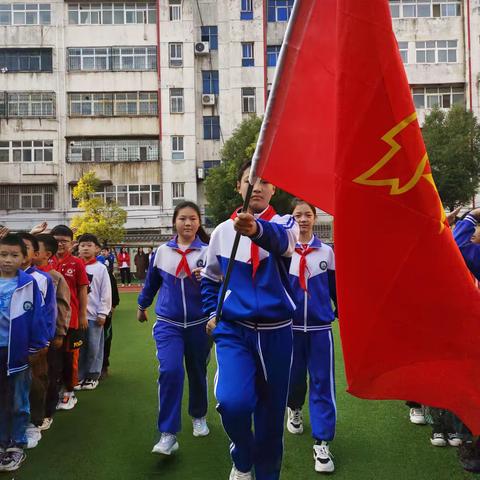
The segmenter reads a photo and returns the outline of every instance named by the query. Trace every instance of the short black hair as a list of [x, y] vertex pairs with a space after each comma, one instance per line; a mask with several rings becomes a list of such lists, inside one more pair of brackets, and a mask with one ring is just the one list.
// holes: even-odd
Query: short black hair
[[57, 236], [62, 236], [69, 237], [72, 241], [74, 236], [73, 232], [68, 226], [64, 225], [57, 225], [52, 229], [50, 233], [54, 236], [59, 235]]
[[305, 204], [306, 205], [311, 209], [315, 217], [317, 216], [316, 207], [308, 202], [298, 197], [293, 199], [291, 205], [292, 212], [293, 214], [293, 210], [299, 205]]
[[100, 243], [98, 239], [95, 235], [88, 233], [84, 233], [86, 234], [82, 234], [77, 240], [79, 245], [83, 242], [91, 242], [98, 246], [99, 247], [101, 247]]
[[14, 234], [10, 233], [5, 236], [6, 237], [0, 238], [0, 245], [15, 246], [21, 247], [20, 248], [21, 252], [24, 257], [27, 257], [27, 248], [21, 237], [17, 234]]
[[27, 232], [19, 232], [18, 235], [22, 240], [26, 240], [31, 242], [34, 252], [38, 252], [39, 248], [38, 242], [36, 237], [32, 234]]
[[246, 170], [252, 166], [252, 161], [250, 160], [245, 160], [241, 165], [237, 173], [237, 182], [241, 182], [243, 175]]
[[58, 249], [58, 243], [57, 241], [52, 234], [37, 234], [36, 237], [38, 242], [43, 244], [46, 250], [50, 252], [54, 255], [57, 253]]

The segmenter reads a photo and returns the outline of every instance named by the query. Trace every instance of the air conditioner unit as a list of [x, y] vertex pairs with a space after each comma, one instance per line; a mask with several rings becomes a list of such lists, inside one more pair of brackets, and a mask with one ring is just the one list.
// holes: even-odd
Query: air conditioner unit
[[202, 97], [202, 104], [205, 106], [215, 105], [215, 95], [213, 94], [203, 94]]
[[210, 49], [209, 42], [197, 42], [194, 47], [195, 55], [208, 55], [210, 51]]
[[199, 180], [203, 180], [205, 177], [205, 172], [203, 167], [197, 167], [197, 177]]

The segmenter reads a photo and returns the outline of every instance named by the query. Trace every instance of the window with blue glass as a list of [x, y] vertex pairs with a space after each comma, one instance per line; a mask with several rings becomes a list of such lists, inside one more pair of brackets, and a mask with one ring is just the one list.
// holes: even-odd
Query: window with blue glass
[[220, 127], [219, 116], [203, 116], [204, 140], [220, 140]]
[[280, 45], [275, 45], [273, 46], [267, 46], [267, 65], [270, 67], [275, 67], [277, 64], [280, 53], [281, 47]]
[[241, 0], [241, 14], [240, 16], [241, 20], [253, 20], [253, 0]]
[[268, 0], [268, 22], [285, 22], [289, 20], [291, 13], [293, 8], [294, 0]]
[[208, 71], [202, 71], [203, 89], [203, 94], [212, 94], [219, 95], [219, 72], [215, 70], [210, 70]]
[[243, 67], [247, 67], [254, 66], [254, 43], [252, 42], [244, 42], [246, 43], [242, 43], [242, 65]]
[[209, 42], [210, 48], [210, 50], [218, 50], [218, 27], [216, 26], [202, 26], [201, 29], [201, 41], [204, 41]]
[[41, 48], [37, 49], [33, 48], [0, 48], [0, 69], [2, 73], [27, 72], [52, 72], [52, 48]]

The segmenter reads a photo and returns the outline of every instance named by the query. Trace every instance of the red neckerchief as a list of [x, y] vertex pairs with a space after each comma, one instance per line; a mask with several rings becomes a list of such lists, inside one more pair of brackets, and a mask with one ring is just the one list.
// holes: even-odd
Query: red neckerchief
[[97, 262], [96, 256], [95, 258], [94, 256], [91, 260], [87, 261], [85, 261], [82, 257], [82, 260], [85, 265], [85, 266], [90, 265], [91, 265]]
[[[252, 278], [254, 278], [258, 269], [260, 263], [259, 256], [259, 246], [252, 241], [251, 244], [251, 257], [249, 261], [252, 265]], [[276, 214], [275, 209], [270, 205], [257, 217], [263, 220], [270, 221]], [[241, 208], [239, 208], [230, 216], [233, 221], [239, 215], [237, 214], [241, 212]]]
[[71, 258], [69, 257], [73, 257], [74, 256], [70, 253], [66, 253], [68, 254], [61, 258], [60, 258], [56, 256], [55, 258], [56, 260], [56, 264], [54, 261], [53, 264], [54, 268], [58, 267], [59, 268], [64, 264]]
[[38, 269], [43, 272], [48, 272], [54, 269], [53, 265], [49, 263], [47, 265], [43, 266], [37, 266]]
[[308, 292], [306, 284], [306, 272], [310, 273], [306, 263], [306, 256], [316, 250], [308, 246], [308, 244], [303, 244], [302, 247], [296, 247], [295, 250], [300, 256], [299, 271], [299, 282], [302, 289], [306, 292]]
[[192, 252], [196, 250], [194, 249], [187, 249], [184, 251], [179, 248], [173, 248], [173, 250], [180, 254], [182, 258], [181, 259], [177, 267], [175, 274], [178, 279], [181, 271], [185, 272], [186, 276], [191, 277], [192, 275], [187, 259], [187, 255]]

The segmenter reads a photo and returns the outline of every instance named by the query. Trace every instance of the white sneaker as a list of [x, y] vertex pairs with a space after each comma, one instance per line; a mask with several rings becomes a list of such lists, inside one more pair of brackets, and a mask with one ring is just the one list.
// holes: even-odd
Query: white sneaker
[[454, 447], [458, 447], [463, 444], [462, 435], [458, 433], [448, 433], [447, 436], [447, 441], [450, 446]]
[[27, 427], [26, 429], [26, 433], [27, 441], [26, 449], [32, 449], [36, 447], [42, 437], [41, 433], [39, 428], [34, 425], [30, 423]]
[[48, 430], [51, 426], [53, 422], [53, 418], [49, 417], [45, 417], [43, 421], [42, 425], [38, 426], [41, 431]]
[[303, 415], [301, 409], [292, 409], [288, 408], [287, 428], [290, 433], [295, 434], [303, 434]]
[[332, 455], [329, 449], [328, 442], [322, 441], [319, 445], [315, 444], [313, 448], [314, 451], [315, 469], [316, 472], [325, 473], [330, 473], [334, 472], [334, 464]]
[[235, 465], [233, 465], [230, 473], [229, 480], [253, 480], [252, 473], [250, 472], [240, 472], [240, 471], [236, 469]]
[[203, 418], [194, 418], [192, 419], [193, 427], [193, 436], [198, 437], [202, 437], [207, 436], [210, 432], [205, 417], [201, 417]]
[[423, 406], [419, 408], [411, 408], [410, 411], [410, 422], [414, 424], [420, 425], [424, 425], [427, 423], [425, 417], [425, 409]]
[[86, 380], [82, 383], [81, 388], [83, 390], [92, 390], [96, 389], [99, 383], [99, 381], [97, 380]]
[[74, 393], [75, 392], [64, 392], [63, 397], [57, 406], [57, 410], [70, 410], [74, 408], [78, 400], [77, 399]]
[[11, 447], [13, 448], [8, 448], [2, 456], [2, 459], [0, 463], [0, 471], [14, 471], [18, 470], [25, 459], [26, 455], [23, 450], [23, 449], [15, 447]]
[[447, 444], [447, 442], [445, 434], [441, 432], [433, 432], [430, 438], [431, 443], [433, 446], [440, 447], [445, 447]]
[[156, 453], [166, 455], [170, 455], [174, 452], [178, 450], [179, 446], [175, 435], [168, 433], [161, 433], [160, 439], [158, 443], [154, 445], [153, 450], [152, 448], [152, 453]]

